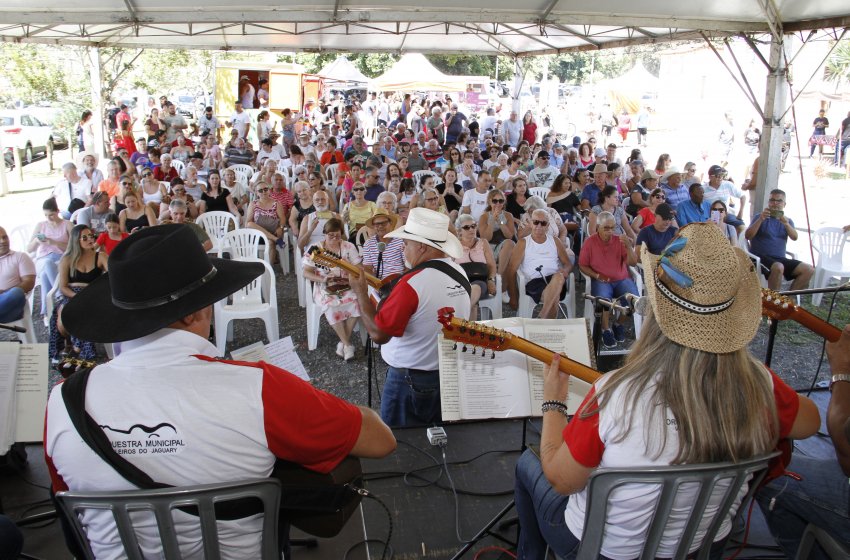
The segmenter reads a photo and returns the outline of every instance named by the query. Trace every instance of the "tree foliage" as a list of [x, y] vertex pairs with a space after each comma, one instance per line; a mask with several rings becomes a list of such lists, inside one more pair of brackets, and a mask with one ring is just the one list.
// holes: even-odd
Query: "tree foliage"
[[[71, 76], [58, 48], [27, 44], [14, 44], [2, 43], [0, 47], [0, 59], [4, 76], [9, 83], [10, 88], [2, 93], [4, 105], [20, 101], [26, 104], [42, 102], [61, 102], [80, 93], [80, 78]], [[83, 92], [89, 82], [82, 82]]]
[[838, 84], [845, 83], [850, 83], [850, 40], [842, 40], [835, 48], [825, 64], [824, 75], [827, 81], [834, 82]]

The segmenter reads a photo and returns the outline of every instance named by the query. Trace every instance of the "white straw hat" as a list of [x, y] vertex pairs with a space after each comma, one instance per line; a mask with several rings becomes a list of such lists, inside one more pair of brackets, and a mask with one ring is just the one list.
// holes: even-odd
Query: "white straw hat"
[[452, 258], [460, 258], [463, 253], [463, 248], [456, 236], [449, 232], [449, 216], [424, 208], [415, 208], [410, 211], [406, 224], [386, 235], [389, 238], [395, 238], [408, 239], [428, 245], [442, 251]]

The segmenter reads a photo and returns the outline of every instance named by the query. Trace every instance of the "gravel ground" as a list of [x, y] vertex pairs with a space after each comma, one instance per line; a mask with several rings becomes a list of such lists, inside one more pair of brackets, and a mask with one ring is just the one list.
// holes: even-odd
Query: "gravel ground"
[[[357, 404], [368, 404], [367, 360], [362, 346], [358, 346], [356, 358], [346, 363], [334, 353], [337, 337], [322, 318], [318, 348], [313, 351], [307, 350], [306, 315], [304, 310], [297, 305], [295, 274], [283, 275], [278, 271], [277, 279], [280, 331], [281, 336], [292, 336], [298, 354], [316, 386]], [[795, 389], [807, 389], [811, 384], [820, 356], [823, 339], [793, 321], [785, 321], [780, 324], [775, 344], [772, 365], [775, 371]], [[236, 321], [234, 332], [234, 341], [228, 344], [228, 350], [241, 347], [265, 339], [265, 330], [261, 320]], [[838, 327], [850, 322], [850, 294], [844, 292], [836, 298], [834, 310], [830, 322]], [[765, 356], [768, 327], [764, 321], [750, 347], [755, 357], [762, 360]], [[803, 306], [825, 319], [832, 299], [825, 296], [819, 309], [812, 309], [809, 298], [805, 296]], [[47, 342], [47, 333], [40, 316], [34, 319], [38, 342]], [[377, 350], [373, 353], [377, 378], [382, 381], [386, 368]], [[829, 367], [825, 359], [818, 380], [829, 380]], [[373, 384], [372, 407], [379, 407], [379, 393]], [[50, 371], [50, 387], [58, 381], [58, 373]], [[0, 340], [14, 339], [6, 330], [0, 333]], [[580, 298], [576, 306], [579, 315], [584, 310]], [[513, 312], [505, 306], [506, 316], [512, 316]], [[583, 285], [576, 288], [581, 298]], [[105, 354], [100, 348], [100, 356], [105, 360]]]

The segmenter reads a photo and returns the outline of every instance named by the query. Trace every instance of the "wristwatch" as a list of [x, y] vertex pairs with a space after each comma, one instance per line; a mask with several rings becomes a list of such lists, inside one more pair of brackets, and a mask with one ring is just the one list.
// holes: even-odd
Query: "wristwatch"
[[836, 374], [832, 375], [831, 380], [829, 388], [831, 392], [833, 385], [837, 382], [846, 382], [850, 383], [850, 374], [845, 373], [843, 374]]

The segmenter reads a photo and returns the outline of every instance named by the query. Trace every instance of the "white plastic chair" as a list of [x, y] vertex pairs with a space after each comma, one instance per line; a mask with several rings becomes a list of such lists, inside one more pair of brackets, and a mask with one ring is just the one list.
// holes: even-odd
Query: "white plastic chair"
[[478, 303], [479, 311], [479, 320], [483, 320], [482, 311], [487, 308], [491, 319], [501, 319], [503, 315], [502, 286], [502, 280], [501, 275], [497, 274], [496, 277], [496, 296], [489, 296], [485, 293], [483, 294]]
[[265, 241], [265, 236], [257, 230], [244, 228], [229, 231], [225, 234], [218, 252], [218, 257], [223, 258], [225, 252], [230, 254], [230, 258], [236, 259], [255, 258], [260, 258], [270, 264], [269, 249], [268, 245]]
[[303, 308], [306, 306], [305, 295], [305, 279], [303, 275], [302, 254], [298, 249], [297, 233], [290, 232], [288, 242], [293, 254], [293, 264], [296, 276], [298, 302], [299, 306]]
[[[762, 273], [766, 272], [769, 273], [769, 269], [761, 263], [760, 257], [750, 252], [750, 247], [749, 242], [745, 236], [745, 232], [740, 232], [738, 239], [738, 247], [744, 251], [753, 263], [758, 273], [759, 280], [762, 288], [767, 289], [768, 285], [767, 277]], [[782, 290], [789, 289], [792, 282], [783, 278], [782, 283]], [[786, 253], [790, 258], [794, 258], [794, 254], [786, 251]], [[799, 294], [796, 298], [798, 306], [801, 302]]]
[[412, 178], [418, 190], [421, 182], [421, 177], [428, 175], [435, 177], [435, 182], [439, 180], [439, 176], [436, 172], [429, 170], [420, 170], [412, 173]]
[[[517, 285], [519, 300], [517, 317], [532, 318], [534, 310], [537, 305], [532, 298], [525, 293], [525, 288], [526, 284], [530, 279], [526, 278], [522, 271], [518, 269], [517, 274]], [[562, 309], [566, 309], [567, 318], [575, 318], [575, 278], [573, 274], [569, 274], [566, 279], [567, 289], [565, 296], [559, 303]]]
[[[306, 299], [306, 310], [307, 330], [308, 350], [312, 351], [317, 348], [322, 314], [321, 307], [315, 304], [313, 293], [313, 282], [305, 278], [305, 290], [304, 295]], [[361, 342], [365, 345], [367, 336], [367, 332], [359, 321], [354, 329], [360, 331]]]
[[220, 356], [224, 356], [227, 341], [233, 339], [233, 321], [239, 319], [262, 319], [265, 325], [267, 338], [270, 343], [279, 340], [278, 312], [275, 275], [268, 261], [256, 258], [241, 257], [237, 260], [248, 262], [258, 262], [263, 264], [265, 272], [246, 286], [222, 300], [214, 304], [214, 313], [216, 346]]
[[339, 164], [330, 164], [325, 167], [324, 172], [326, 185], [330, 188], [336, 189], [338, 183], [339, 173]]
[[239, 225], [235, 216], [229, 212], [219, 211], [210, 211], [200, 215], [197, 219], [196, 224], [204, 229], [209, 236], [212, 242], [212, 248], [207, 252], [211, 254], [219, 254], [226, 235], [228, 231], [239, 229]]
[[[838, 277], [842, 282], [844, 278], [850, 277], [850, 265], [843, 263], [843, 255], [850, 232], [845, 232], [840, 228], [829, 227], [816, 230], [812, 235], [813, 248], [818, 253], [813, 284], [812, 288], [826, 288], [831, 277]], [[820, 305], [824, 294], [812, 294], [812, 304], [816, 306]]]
[[545, 202], [546, 198], [551, 190], [545, 187], [535, 187], [529, 189], [529, 196], [537, 196], [541, 198]]
[[7, 324], [27, 329], [25, 333], [15, 333], [15, 335], [22, 343], [29, 344], [34, 344], [37, 342], [32, 320], [32, 302], [34, 295], [35, 288], [26, 294], [26, 301], [23, 308], [23, 315], [21, 319], [8, 322]]
[[234, 164], [226, 168], [229, 170], [233, 170], [236, 175], [237, 181], [241, 182], [244, 184], [248, 184], [249, 180], [252, 176], [254, 172], [253, 166], [246, 164]]
[[172, 167], [176, 169], [181, 178], [184, 177], [184, 173], [186, 165], [183, 161], [176, 159], [172, 159]]

